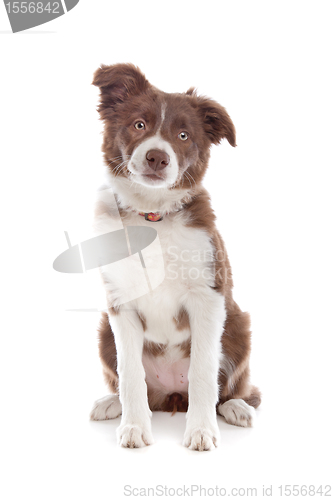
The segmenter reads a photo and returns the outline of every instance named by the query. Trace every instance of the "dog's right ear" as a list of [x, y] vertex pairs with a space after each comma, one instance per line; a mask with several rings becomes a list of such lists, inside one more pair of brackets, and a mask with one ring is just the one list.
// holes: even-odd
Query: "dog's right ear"
[[117, 104], [123, 102], [131, 96], [138, 95], [146, 91], [151, 86], [139, 69], [132, 64], [118, 64], [110, 66], [103, 65], [95, 72], [92, 84], [99, 87], [101, 92], [100, 97], [100, 105], [97, 111], [101, 112], [107, 109], [112, 108]]

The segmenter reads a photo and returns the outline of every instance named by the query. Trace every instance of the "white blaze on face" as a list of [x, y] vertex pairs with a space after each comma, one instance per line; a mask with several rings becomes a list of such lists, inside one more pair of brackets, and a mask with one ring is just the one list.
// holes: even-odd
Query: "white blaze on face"
[[[133, 152], [128, 166], [128, 170], [135, 175], [134, 180], [140, 184], [159, 187], [164, 187], [172, 185], [176, 181], [179, 171], [179, 167], [177, 157], [170, 143], [162, 139], [159, 134], [157, 134], [142, 142]], [[149, 172], [154, 173], [147, 164], [146, 156], [148, 151], [156, 149], [166, 152], [170, 158], [170, 163], [162, 170], [164, 178], [158, 181], [151, 181], [143, 176]]]
[[157, 133], [159, 133], [163, 124], [165, 118], [166, 108], [166, 104], [162, 104], [161, 111], [161, 122]]
[[[173, 185], [177, 178], [179, 173], [179, 167], [177, 157], [170, 143], [164, 140], [159, 134], [165, 118], [166, 108], [166, 104], [162, 104], [161, 111], [161, 118], [159, 128], [154, 136], [142, 142], [133, 152], [127, 168], [133, 175], [133, 180], [141, 184], [152, 187], [167, 187]], [[170, 161], [168, 165], [160, 173], [163, 175], [164, 179], [152, 181], [143, 175], [149, 173], [154, 173], [148, 165], [146, 156], [149, 150], [155, 150], [155, 149], [163, 151], [168, 154]]]

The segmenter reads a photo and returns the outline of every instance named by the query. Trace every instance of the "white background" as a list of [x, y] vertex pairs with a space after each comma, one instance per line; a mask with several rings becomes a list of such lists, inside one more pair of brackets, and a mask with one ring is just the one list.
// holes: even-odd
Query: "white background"
[[[125, 1], [81, 1], [71, 12], [48, 24], [23, 33], [11, 34], [4, 6], [0, 4], [1, 84], [1, 278], [2, 300], [1, 325], [1, 451], [3, 458], [1, 487], [4, 499], [55, 499], [122, 498], [125, 484], [138, 487], [197, 485], [223, 488], [256, 487], [261, 498], [263, 485], [273, 487], [273, 498], [279, 498], [278, 485], [325, 485], [330, 483], [332, 432], [332, 286], [332, 58], [332, 2], [233, 2]], [[91, 85], [92, 75], [100, 63], [134, 62], [154, 85], [168, 92], [183, 92], [193, 85], [225, 106], [236, 125], [238, 148], [231, 148], [227, 142], [213, 148], [209, 171], [205, 179], [232, 264], [235, 284], [234, 295], [243, 310], [251, 312], [253, 336], [252, 379], [263, 391], [263, 401], [253, 430], [228, 426], [220, 417], [221, 441], [218, 449], [210, 453], [195, 453], [181, 447], [186, 415], [154, 414], [152, 423], [156, 445], [140, 450], [118, 449], [114, 432], [120, 420], [97, 423], [87, 420], [93, 401], [107, 393], [98, 356], [96, 330], [100, 314], [67, 312], [66, 307], [89, 307], [89, 300], [101, 291], [78, 277], [55, 273], [52, 260], [67, 247], [63, 231], [68, 230], [73, 243], [81, 237], [77, 227], [90, 219], [90, 202], [103, 169], [100, 150], [102, 129], [96, 110], [98, 90]]]

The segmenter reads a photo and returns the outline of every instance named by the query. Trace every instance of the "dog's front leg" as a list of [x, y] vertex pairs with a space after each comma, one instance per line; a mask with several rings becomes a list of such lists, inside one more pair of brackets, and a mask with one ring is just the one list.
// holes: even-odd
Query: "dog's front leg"
[[142, 361], [142, 355], [144, 336], [143, 327], [135, 310], [124, 309], [120, 308], [119, 312], [116, 315], [110, 314], [109, 319], [114, 334], [117, 352], [117, 368], [119, 379], [119, 395], [122, 408], [122, 416], [121, 423], [117, 431], [118, 442], [122, 447], [135, 448], [142, 447], [153, 443], [151, 431], [151, 412], [148, 405], [147, 394], [147, 388], [145, 380], [145, 373]]
[[191, 350], [189, 374], [189, 406], [186, 418], [187, 419], [186, 428], [183, 444], [191, 449], [200, 451], [213, 449], [217, 444], [219, 437], [219, 430], [217, 425], [216, 406], [218, 399], [218, 373], [221, 356], [221, 338], [225, 317], [224, 297], [211, 289], [206, 289], [195, 297], [191, 297], [186, 306], [190, 317], [191, 337]]

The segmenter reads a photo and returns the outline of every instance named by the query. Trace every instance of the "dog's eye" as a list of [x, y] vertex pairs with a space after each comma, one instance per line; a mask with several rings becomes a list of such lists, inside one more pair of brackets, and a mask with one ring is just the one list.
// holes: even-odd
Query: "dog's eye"
[[141, 130], [145, 129], [145, 124], [141, 121], [139, 121], [134, 124], [136, 125], [134, 125], [137, 130]]
[[178, 136], [182, 141], [186, 141], [188, 138], [188, 134], [185, 132], [181, 132]]

